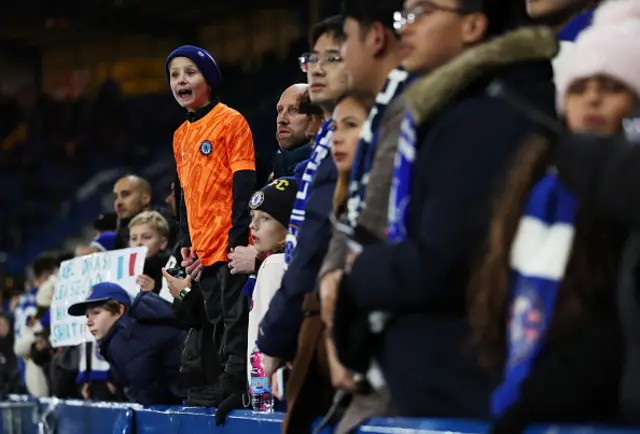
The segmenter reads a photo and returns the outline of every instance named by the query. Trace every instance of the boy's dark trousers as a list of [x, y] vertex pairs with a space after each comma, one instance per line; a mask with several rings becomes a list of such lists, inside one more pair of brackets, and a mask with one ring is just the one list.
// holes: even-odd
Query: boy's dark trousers
[[223, 368], [219, 384], [222, 399], [234, 392], [244, 391], [246, 383], [248, 318], [249, 309], [245, 297], [242, 293], [243, 288], [247, 280], [248, 275], [232, 275], [227, 263], [219, 262], [204, 268], [200, 282], [200, 286], [204, 300], [208, 319], [214, 327], [214, 336]]

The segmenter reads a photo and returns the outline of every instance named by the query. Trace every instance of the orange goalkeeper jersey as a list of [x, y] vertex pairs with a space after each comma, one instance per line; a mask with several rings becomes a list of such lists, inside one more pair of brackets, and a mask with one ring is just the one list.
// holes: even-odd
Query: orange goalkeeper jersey
[[255, 170], [254, 144], [251, 131], [245, 118], [238, 112], [222, 103], [217, 103], [208, 114], [194, 122], [185, 121], [175, 132], [173, 145], [178, 174], [184, 194], [189, 231], [193, 248], [196, 252], [202, 264], [206, 266], [219, 262], [228, 262], [228, 233], [232, 226], [232, 195], [233, 173], [243, 170]]

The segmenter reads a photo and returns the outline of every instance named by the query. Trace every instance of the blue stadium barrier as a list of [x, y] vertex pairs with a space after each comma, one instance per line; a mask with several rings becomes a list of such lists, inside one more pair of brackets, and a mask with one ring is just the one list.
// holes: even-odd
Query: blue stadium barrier
[[[0, 403], [0, 434], [51, 434], [55, 433], [72, 434], [212, 434], [279, 434], [284, 417], [283, 413], [260, 414], [249, 411], [234, 411], [228, 416], [224, 427], [215, 427], [215, 409], [186, 407], [144, 407], [134, 404], [98, 403], [87, 403], [79, 401], [65, 401], [49, 398], [37, 400], [22, 396], [10, 396], [11, 402]], [[489, 427], [488, 423], [459, 420], [389, 418], [376, 418], [359, 428], [356, 434], [485, 434]], [[640, 429], [618, 428], [603, 426], [535, 426], [525, 430], [527, 434], [640, 434]], [[330, 434], [328, 429], [321, 434]]]

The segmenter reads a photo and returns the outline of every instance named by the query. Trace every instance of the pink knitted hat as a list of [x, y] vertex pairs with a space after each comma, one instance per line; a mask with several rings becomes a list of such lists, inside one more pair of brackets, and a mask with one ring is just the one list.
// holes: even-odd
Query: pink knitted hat
[[571, 84], [578, 80], [599, 75], [608, 75], [623, 83], [634, 91], [640, 98], [640, 0], [607, 0], [595, 13], [592, 26], [582, 32], [578, 38], [565, 67], [557, 73], [556, 79], [557, 91], [557, 107], [559, 116], [564, 114], [564, 96]]

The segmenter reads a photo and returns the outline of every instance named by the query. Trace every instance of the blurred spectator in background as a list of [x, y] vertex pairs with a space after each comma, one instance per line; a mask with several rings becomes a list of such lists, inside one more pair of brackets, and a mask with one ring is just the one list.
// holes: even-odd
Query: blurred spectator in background
[[93, 227], [98, 234], [105, 232], [115, 232], [117, 228], [118, 224], [118, 215], [114, 212], [108, 212], [99, 215], [93, 222]]
[[150, 184], [144, 179], [135, 175], [129, 175], [118, 180], [114, 186], [114, 209], [118, 217], [117, 234], [114, 245], [114, 249], [120, 249], [128, 247], [129, 243], [129, 229], [128, 225], [132, 218], [141, 212], [149, 209], [151, 204], [152, 196], [152, 190]]
[[[56, 258], [52, 256], [53, 264], [49, 271], [45, 280], [37, 280], [38, 286], [35, 297], [36, 305], [36, 310], [33, 315], [28, 316], [20, 337], [16, 338], [14, 347], [15, 353], [25, 361], [25, 384], [30, 394], [40, 397], [50, 396], [50, 380], [49, 376], [52, 351], [48, 341], [50, 330], [50, 314], [49, 310], [53, 296], [60, 261], [69, 259], [71, 255], [64, 254]], [[34, 273], [36, 267], [34, 262]]]
[[4, 400], [8, 394], [15, 393], [23, 393], [24, 391], [17, 364], [17, 359], [14, 350], [14, 336], [13, 329], [10, 317], [3, 313], [0, 316], [0, 400]]
[[136, 277], [136, 283], [144, 291], [154, 291], [157, 295], [162, 287], [162, 268], [165, 267], [171, 255], [167, 252], [169, 232], [169, 225], [165, 218], [157, 211], [144, 211], [132, 218], [129, 224], [129, 247], [147, 247], [147, 252], [145, 260], [143, 274]]
[[183, 194], [180, 215], [182, 265], [194, 280], [199, 280], [209, 319], [213, 325], [224, 329], [223, 342], [217, 343], [222, 354], [224, 369], [218, 384], [218, 405], [232, 395], [239, 397], [246, 391], [246, 361], [248, 306], [241, 292], [247, 277], [243, 275], [232, 275], [228, 267], [228, 254], [231, 249], [248, 244], [250, 216], [247, 205], [256, 185], [255, 158], [252, 134], [246, 119], [238, 112], [219, 101], [218, 96], [221, 83], [221, 73], [213, 57], [201, 47], [182, 46], [172, 52], [166, 60], [166, 75], [173, 95], [180, 106], [187, 110], [187, 119], [174, 134], [174, 153]]
[[[59, 262], [56, 256], [51, 253], [44, 253], [37, 257], [30, 268], [33, 275], [32, 285], [19, 300], [14, 312], [14, 326], [16, 353], [20, 358], [18, 360], [18, 366], [24, 381], [26, 379], [25, 360], [29, 358], [31, 345], [35, 339], [35, 333], [42, 330], [42, 326], [35, 319], [38, 313], [37, 304], [37, 296], [38, 288], [48, 279], [50, 275], [56, 272]], [[37, 391], [39, 396], [46, 396], [46, 381], [44, 376], [37, 366], [31, 362], [33, 375], [32, 390]]]

